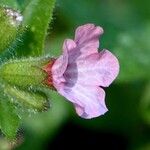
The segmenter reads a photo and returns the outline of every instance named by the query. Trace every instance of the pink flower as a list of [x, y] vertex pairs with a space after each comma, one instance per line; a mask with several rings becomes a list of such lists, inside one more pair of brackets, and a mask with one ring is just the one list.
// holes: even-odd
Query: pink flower
[[51, 76], [54, 88], [63, 96], [74, 104], [77, 114], [82, 117], [87, 119], [97, 117], [104, 114], [108, 110], [105, 104], [105, 91], [100, 87], [108, 87], [117, 76], [119, 71], [119, 64], [117, 59], [109, 50], [104, 50], [99, 53], [98, 51], [99, 45], [99, 38], [102, 33], [103, 35], [103, 29], [98, 26], [96, 27], [92, 24], [87, 24], [77, 28], [75, 34], [75, 40], [67, 39], [64, 41], [63, 50], [63, 54], [57, 59], [55, 61], [51, 69]]

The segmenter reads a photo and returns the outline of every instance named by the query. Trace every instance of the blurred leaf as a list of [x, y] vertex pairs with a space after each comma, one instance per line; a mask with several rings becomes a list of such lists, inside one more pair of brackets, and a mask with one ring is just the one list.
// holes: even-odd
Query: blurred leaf
[[150, 126], [150, 81], [148, 82], [143, 94], [141, 99], [140, 108], [142, 116], [146, 123], [148, 123]]
[[[128, 1], [122, 2], [115, 0], [112, 2], [113, 1], [108, 1], [92, 0], [94, 1], [88, 0], [76, 0], [76, 4], [75, 2], [74, 4], [72, 0], [58, 0], [58, 4], [59, 4], [61, 9], [60, 10], [63, 15], [67, 16], [69, 24], [70, 22], [76, 25], [91, 22], [99, 24], [114, 24], [121, 27], [120, 25], [124, 26], [127, 24], [123, 24], [126, 22], [130, 20], [131, 21], [133, 21], [134, 19], [131, 20], [132, 14], [132, 9], [129, 4], [128, 6]], [[116, 10], [116, 2], [119, 6]], [[71, 12], [70, 14], [70, 10], [67, 8], [71, 8]], [[128, 11], [125, 10], [128, 9]], [[113, 16], [115, 17], [112, 17]]]
[[19, 120], [20, 120], [16, 113], [14, 108], [12, 104], [10, 103], [9, 99], [5, 96], [0, 95], [0, 126], [3, 133], [4, 133], [7, 138], [12, 139], [10, 138], [15, 138], [17, 130], [19, 126]]
[[[51, 56], [59, 57], [62, 53], [62, 47], [64, 39], [65, 39], [70, 36], [66, 35], [64, 35], [60, 36], [60, 35], [55, 38], [52, 38], [52, 39], [49, 37], [48, 36], [46, 41], [45, 48], [45, 53], [50, 55]], [[71, 39], [71, 36], [70, 37]]]
[[150, 150], [150, 143], [148, 139], [147, 139], [146, 143], [145, 140], [142, 144], [140, 143], [141, 144], [138, 143], [137, 147], [135, 144], [133, 149], [132, 147], [132, 150]]
[[0, 3], [1, 6], [5, 6], [13, 8], [17, 8], [18, 6], [17, 0], [12, 0], [14, 1], [10, 0], [1, 0]]
[[14, 9], [18, 10], [23, 11], [26, 6], [31, 0], [1, 0], [0, 2], [0, 6], [4, 6]]
[[26, 32], [24, 32], [22, 43], [18, 47], [18, 55], [21, 55], [26, 56], [24, 55], [33, 56], [39, 56], [43, 54], [44, 50], [44, 43], [47, 32], [48, 26], [52, 18], [53, 10], [55, 2], [55, 0], [32, 0], [27, 6], [24, 11], [23, 14], [24, 18], [23, 25], [27, 27]]
[[10, 145], [10, 144], [6, 139], [2, 138], [0, 138], [0, 149], [3, 150], [11, 150]]
[[150, 76], [150, 44], [148, 36], [149, 38], [150, 36], [150, 24], [148, 24], [143, 27], [144, 28], [138, 29], [133, 30], [135, 31], [131, 31], [126, 33], [122, 33], [122, 34], [118, 36], [118, 43], [116, 44], [115, 51], [116, 55], [118, 55], [118, 57], [120, 64], [120, 73], [118, 77], [119, 77], [117, 81], [125, 82], [134, 80], [143, 79], [141, 80], [146, 79], [148, 80]]

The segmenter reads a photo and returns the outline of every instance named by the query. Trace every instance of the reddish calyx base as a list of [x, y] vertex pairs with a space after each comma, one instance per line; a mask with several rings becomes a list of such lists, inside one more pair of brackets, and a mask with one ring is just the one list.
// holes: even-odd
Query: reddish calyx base
[[41, 68], [47, 73], [47, 76], [45, 80], [44, 79], [44, 83], [50, 87], [50, 88], [54, 89], [53, 83], [52, 74], [51, 70], [54, 63], [56, 59], [51, 59], [46, 65]]

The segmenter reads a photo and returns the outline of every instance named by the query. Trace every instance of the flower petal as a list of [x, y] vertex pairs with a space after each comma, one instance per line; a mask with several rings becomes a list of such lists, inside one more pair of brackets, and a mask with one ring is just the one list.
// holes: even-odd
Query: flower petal
[[64, 74], [65, 79], [68, 80], [69, 83], [73, 85], [79, 83], [77, 84], [88, 85], [93, 85], [106, 87], [110, 85], [115, 78], [117, 77], [119, 70], [119, 64], [117, 59], [112, 53], [107, 50], [105, 50], [100, 53], [96, 53], [89, 56], [84, 59], [81, 59], [77, 61], [75, 61], [68, 65], [67, 69]]
[[101, 27], [97, 26], [96, 26], [93, 24], [88, 24], [81, 26], [76, 29], [75, 36], [75, 40], [74, 40], [77, 45], [78, 49], [81, 49], [79, 50], [83, 53], [87, 53], [89, 54], [94, 53], [99, 51], [97, 50], [99, 47], [99, 38], [102, 33], [103, 35], [103, 29]]
[[76, 61], [80, 59], [84, 59], [85, 57], [90, 55], [94, 53], [98, 53], [99, 41], [99, 36], [103, 33], [103, 29], [102, 28], [98, 26], [96, 27], [92, 24], [88, 24], [81, 26], [77, 28], [75, 35], [75, 40], [68, 39], [64, 41], [63, 49], [68, 51], [69, 59], [69, 63]]
[[67, 51], [68, 52], [73, 49], [76, 48], [76, 44], [73, 40], [69, 39], [66, 39], [63, 44], [63, 51]]
[[67, 49], [64, 49], [63, 51], [63, 55], [62, 55], [57, 59], [56, 60], [53, 65], [51, 69], [52, 75], [53, 84], [56, 89], [57, 86], [57, 88], [62, 86], [65, 81], [65, 79], [63, 75], [66, 70], [68, 63], [68, 54]]
[[52, 67], [52, 74], [58, 76], [62, 76], [66, 69], [68, 64], [68, 53], [66, 48], [64, 48], [63, 53], [63, 55], [62, 55], [57, 59], [56, 60]]
[[75, 85], [73, 88], [67, 87], [67, 84], [64, 89], [59, 89], [58, 92], [65, 97], [75, 105], [76, 112], [79, 113], [77, 114], [83, 118], [87, 118], [88, 119], [92, 118], [97, 117], [104, 114], [107, 110], [104, 100], [105, 98], [105, 93], [103, 89], [99, 87], [94, 87], [88, 86], [84, 87], [80, 85]]
[[101, 51], [100, 55], [100, 59], [98, 65], [100, 68], [99, 67], [100, 81], [100, 86], [107, 87], [109, 86], [118, 75], [119, 71], [119, 64], [118, 60], [111, 52], [107, 50], [102, 50], [104, 51]]

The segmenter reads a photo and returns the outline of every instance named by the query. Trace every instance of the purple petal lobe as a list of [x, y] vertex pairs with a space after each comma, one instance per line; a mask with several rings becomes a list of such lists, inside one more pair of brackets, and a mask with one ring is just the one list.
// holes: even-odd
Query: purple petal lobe
[[100, 52], [100, 59], [98, 64], [100, 69], [99, 68], [100, 80], [100, 86], [107, 87], [110, 85], [117, 76], [119, 72], [119, 64], [118, 60], [111, 52], [107, 50], [104, 50]]
[[63, 48], [64, 52], [66, 49], [69, 53], [69, 51], [74, 49], [75, 47], [76, 49], [76, 44], [73, 40], [69, 39], [67, 39], [64, 41]]
[[93, 24], [87, 24], [82, 26], [81, 26], [76, 29], [75, 36], [75, 41], [78, 46], [79, 49], [81, 49], [81, 51], [87, 53], [87, 52], [91, 54], [92, 53], [98, 52], [97, 51], [97, 50], [99, 47], [99, 38], [102, 33], [103, 35], [103, 29], [101, 27], [97, 26], [96, 26]]
[[65, 87], [63, 90], [59, 90], [59, 93], [65, 97], [70, 101], [73, 103], [74, 103], [76, 111], [80, 117], [88, 119], [92, 118], [97, 117], [104, 114], [107, 110], [104, 99], [105, 97], [105, 93], [103, 89], [99, 87], [92, 87], [88, 86], [84, 87], [78, 84], [72, 88], [70, 88], [66, 86]]
[[97, 27], [92, 24], [87, 24], [82, 26], [81, 26], [77, 28], [75, 35], [75, 39], [74, 41], [70, 39], [66, 40], [65, 40], [64, 44], [63, 49], [67, 49], [69, 57], [69, 63], [76, 61], [80, 59], [86, 59], [84, 58], [94, 53], [98, 53], [99, 42], [99, 38], [102, 33], [103, 33], [103, 29], [101, 27], [97, 26]]
[[64, 75], [66, 79], [71, 79], [70, 82], [70, 83], [75, 84], [81, 84], [86, 86], [87, 85], [93, 85], [106, 87], [109, 86], [116, 77], [118, 75], [119, 69], [119, 64], [117, 59], [112, 53], [107, 50], [105, 50], [100, 53], [96, 53], [89, 56], [84, 59], [81, 59], [77, 61], [71, 62], [68, 67]]
[[68, 64], [68, 54], [66, 50], [64, 52], [63, 50], [63, 55], [60, 56], [55, 62], [52, 68], [53, 75], [62, 76], [66, 69]]

